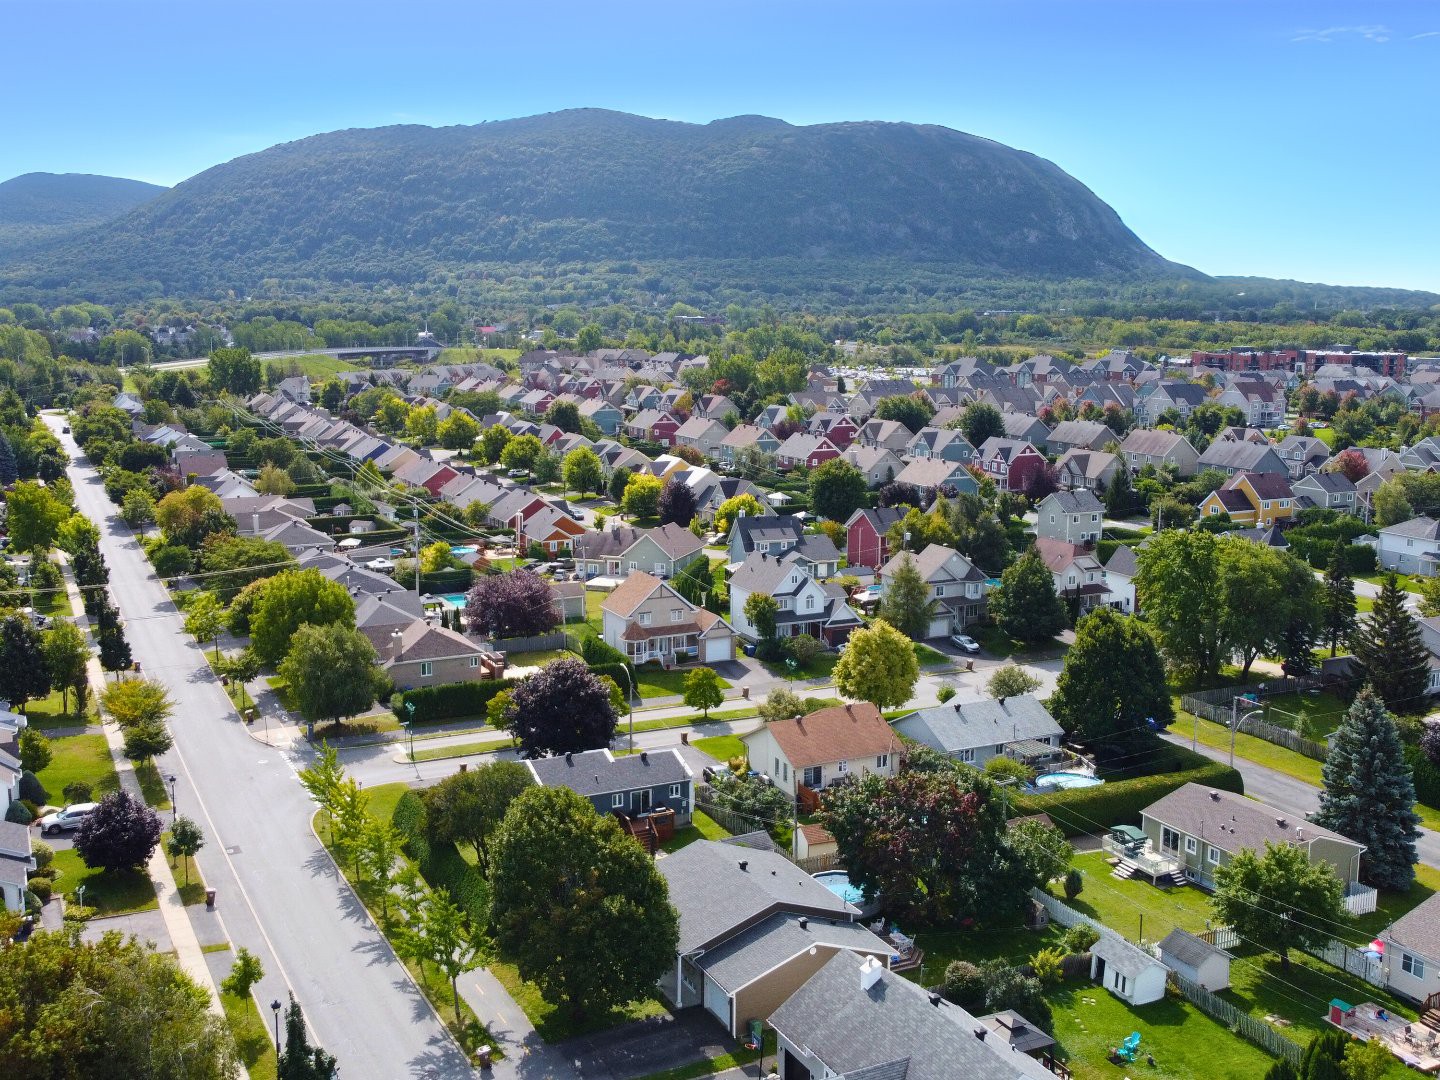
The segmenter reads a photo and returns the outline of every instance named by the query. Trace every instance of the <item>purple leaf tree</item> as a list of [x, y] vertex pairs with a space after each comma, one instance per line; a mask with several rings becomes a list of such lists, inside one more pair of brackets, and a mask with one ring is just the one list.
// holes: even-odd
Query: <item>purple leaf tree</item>
[[482, 578], [469, 592], [465, 609], [465, 621], [470, 630], [494, 638], [528, 636], [548, 633], [560, 623], [560, 617], [548, 584], [538, 575], [526, 569]]

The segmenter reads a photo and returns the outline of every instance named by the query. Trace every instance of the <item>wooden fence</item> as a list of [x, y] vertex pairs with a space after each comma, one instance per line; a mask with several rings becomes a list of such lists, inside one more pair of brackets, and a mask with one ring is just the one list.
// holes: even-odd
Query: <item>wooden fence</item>
[[578, 639], [574, 639], [569, 633], [556, 631], [549, 634], [524, 637], [505, 638], [492, 640], [487, 647], [506, 654], [510, 653], [555, 650], [568, 650], [578, 652]]
[[1275, 1057], [1288, 1059], [1293, 1065], [1299, 1066], [1303, 1053], [1302, 1047], [1277, 1031], [1267, 1023], [1256, 1019], [1235, 1006], [1188, 979], [1172, 971], [1167, 979], [1182, 995], [1202, 1012], [1228, 1027], [1243, 1038]]

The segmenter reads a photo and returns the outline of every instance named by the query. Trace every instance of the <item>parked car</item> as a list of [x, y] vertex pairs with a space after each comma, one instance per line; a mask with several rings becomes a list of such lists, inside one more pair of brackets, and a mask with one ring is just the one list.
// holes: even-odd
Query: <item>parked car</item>
[[94, 802], [70, 804], [63, 809], [44, 816], [38, 822], [42, 835], [50, 836], [60, 832], [74, 830], [91, 814], [98, 804]]
[[511, 469], [506, 474], [507, 478], [516, 479], [524, 478], [529, 475], [526, 469]]
[[951, 643], [964, 652], [971, 654], [978, 654], [980, 650], [979, 644], [972, 638], [964, 634], [957, 634], [950, 637]]
[[20, 610], [20, 614], [26, 617], [36, 628], [42, 631], [48, 629], [50, 621], [49, 617], [45, 616], [31, 607], [25, 607]]

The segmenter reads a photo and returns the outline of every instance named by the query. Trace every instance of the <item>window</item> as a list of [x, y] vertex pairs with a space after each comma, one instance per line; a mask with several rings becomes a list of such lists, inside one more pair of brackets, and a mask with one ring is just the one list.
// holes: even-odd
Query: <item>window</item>
[[1114, 973], [1114, 987], [1122, 996], [1128, 992], [1128, 978], [1116, 970]]
[[479, 668], [479, 657], [477, 656], [470, 657], [468, 666], [471, 668]]
[[1168, 827], [1162, 827], [1162, 848], [1169, 850], [1178, 850], [1179, 844], [1179, 834], [1174, 830]]
[[1218, 506], [1212, 504], [1209, 509], [1209, 513], [1212, 515], [1218, 514], [1219, 510]]
[[1213, 846], [1207, 846], [1206, 860], [1210, 864], [1215, 865], [1219, 863], [1220, 853], [1218, 849]]
[[883, 769], [888, 768], [888, 754], [882, 754], [877, 756], [876, 761], [876, 769]]
[[1290, 500], [1286, 499], [1281, 499], [1279, 502], [1280, 509], [1289, 508]]
[[1423, 958], [1402, 952], [1401, 957], [1401, 963], [1402, 971], [1413, 976], [1414, 978], [1423, 980], [1425, 976], [1425, 967]]
[[679, 608], [672, 608], [670, 612], [670, 621], [673, 623], [678, 623], [682, 620], [683, 614], [683, 609]]
[[789, 778], [788, 773], [788, 763], [784, 762], [781, 762], [781, 776], [782, 782], [788, 783]]
[[813, 610], [815, 603], [815, 597], [813, 595], [807, 595], [805, 599], [805, 609], [808, 611]]
[[620, 808], [624, 806], [625, 800], [624, 794], [620, 793], [612, 794], [612, 808]]
[[1185, 852], [1192, 855], [1197, 853], [1198, 845], [1196, 838], [1192, 837], [1186, 837], [1184, 843]]
[[848, 760], [840, 760], [837, 764], [837, 772], [842, 775], [847, 774], [848, 772]]
[[634, 572], [638, 570], [638, 562], [633, 560], [629, 562], [628, 567], [631, 572]]
[[972, 748], [960, 750], [956, 759], [962, 762], [974, 764], [975, 759], [975, 750]]
[[935, 586], [935, 597], [943, 597], [945, 594], [945, 587], [942, 583]]
[[420, 673], [421, 677], [431, 677], [433, 674], [433, 662], [426, 661], [421, 663], [420, 668]]
[[770, 545], [768, 541], [756, 542], [755, 549], [758, 551], [764, 553], [768, 553]]
[[682, 789], [680, 784], [673, 784], [669, 786], [669, 798], [674, 799], [680, 798]]
[[803, 775], [803, 784], [808, 787], [817, 788], [822, 784], [822, 769], [819, 765], [805, 768]]
[[647, 612], [640, 612], [638, 618], [639, 624], [642, 626], [649, 626], [651, 623], [651, 613]]
[[1100, 515], [1097, 513], [1092, 513], [1092, 522], [1098, 522], [1100, 519]]

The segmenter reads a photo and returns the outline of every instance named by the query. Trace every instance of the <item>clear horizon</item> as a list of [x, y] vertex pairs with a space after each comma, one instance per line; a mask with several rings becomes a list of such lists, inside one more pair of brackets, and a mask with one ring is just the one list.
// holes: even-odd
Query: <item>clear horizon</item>
[[699, 123], [752, 112], [803, 125], [856, 119], [942, 124], [1037, 154], [1057, 164], [1106, 201], [1144, 242], [1168, 259], [1214, 274], [1440, 291], [1440, 218], [1433, 205], [1435, 70], [1440, 61], [1440, 8], [1418, 3], [1178, 2], [1026, 0], [1011, 4], [902, 1], [879, 8], [842, 0], [824, 9], [797, 2], [666, 5], [647, 0], [604, 11], [567, 2], [551, 4], [542, 22], [524, 12], [475, 9], [446, 0], [418, 0], [401, 11], [383, 3], [248, 4], [244, 14], [163, 0], [59, 0], [42, 6], [2, 0], [16, 40], [45, 41], [63, 26], [64, 49], [25, 49], [12, 59], [11, 86], [21, 88], [0, 163], [3, 178], [36, 171], [120, 176], [170, 185], [239, 156], [324, 131], [405, 123], [471, 124], [584, 106]]

